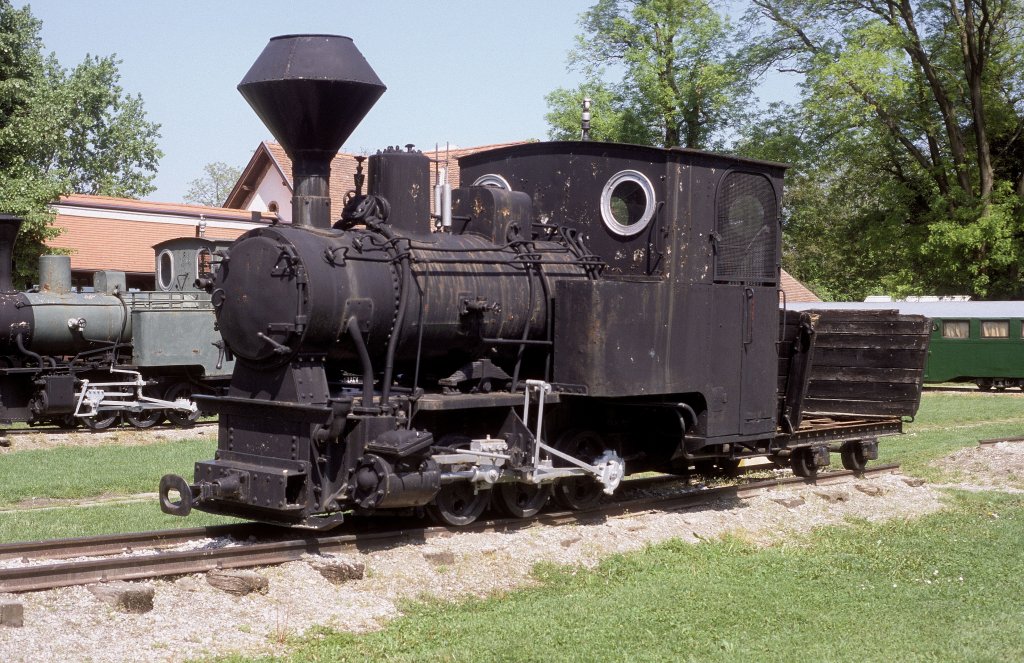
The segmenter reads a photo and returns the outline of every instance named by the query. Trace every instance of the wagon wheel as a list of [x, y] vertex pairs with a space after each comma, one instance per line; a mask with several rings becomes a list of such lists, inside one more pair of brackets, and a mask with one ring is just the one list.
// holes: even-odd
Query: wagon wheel
[[976, 383], [980, 391], [988, 391], [992, 389], [993, 385], [992, 380], [988, 379], [977, 379]]
[[95, 431], [105, 430], [116, 424], [119, 418], [119, 412], [102, 412], [93, 417], [81, 417], [83, 424], [88, 428]]
[[[554, 486], [553, 497], [557, 504], [567, 509], [576, 510], [591, 508], [599, 502], [603, 493], [603, 488], [600, 483], [590, 476], [562, 478]], [[592, 463], [598, 459], [606, 449], [604, 440], [597, 432], [589, 430], [569, 430], [561, 435], [554, 447], [560, 451], [588, 463]], [[562, 460], [559, 465], [563, 467], [572, 466], [568, 463]]]
[[[171, 423], [176, 426], [182, 428], [188, 428], [192, 427], [202, 414], [198, 409], [194, 412], [185, 412], [168, 408], [163, 413]], [[194, 389], [192, 384], [183, 381], [172, 384], [165, 393], [164, 400], [172, 402], [180, 398], [184, 398], [191, 401]]]
[[[469, 525], [477, 519], [489, 504], [491, 490], [478, 490], [470, 481], [459, 481], [444, 485], [435, 497], [433, 502], [426, 506], [426, 511], [432, 520], [442, 525], [459, 527]], [[445, 435], [438, 440], [438, 446], [456, 448], [467, 448], [471, 441], [469, 437], [460, 435]]]
[[867, 460], [864, 447], [861, 443], [854, 442], [843, 445], [841, 452], [841, 456], [842, 464], [845, 469], [861, 473], [866, 469]]
[[809, 447], [794, 449], [791, 456], [791, 466], [793, 471], [796, 476], [807, 478], [812, 478], [816, 477], [818, 469], [814, 461], [814, 453], [813, 449]]
[[528, 518], [537, 514], [543, 507], [552, 493], [552, 484], [539, 485], [517, 482], [500, 484], [493, 489], [493, 498], [494, 506], [502, 513], [510, 517], [519, 518]]
[[125, 420], [132, 426], [139, 429], [148, 429], [160, 423], [164, 417], [164, 411], [160, 409], [146, 409], [138, 412], [125, 411], [124, 416]]

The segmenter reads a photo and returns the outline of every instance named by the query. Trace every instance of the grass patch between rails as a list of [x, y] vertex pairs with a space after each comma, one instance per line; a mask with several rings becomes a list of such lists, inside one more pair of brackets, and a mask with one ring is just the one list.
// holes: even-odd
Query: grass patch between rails
[[196, 460], [212, 458], [216, 445], [215, 441], [205, 439], [169, 442], [149, 445], [116, 445], [89, 447], [65, 447], [43, 450], [36, 450], [0, 455], [0, 507], [32, 498], [74, 499], [107, 494], [131, 494], [157, 491], [160, 477], [170, 472], [191, 478]]
[[237, 519], [207, 514], [193, 510], [187, 519], [161, 513], [157, 499], [145, 502], [84, 507], [41, 510], [28, 510], [0, 513], [0, 543], [61, 538], [67, 538], [194, 527], [239, 522]]
[[860, 522], [821, 529], [790, 544], [760, 549], [732, 539], [696, 545], [673, 542], [610, 558], [593, 571], [544, 565], [535, 570], [541, 586], [493, 598], [452, 604], [433, 601], [406, 605], [406, 614], [375, 634], [356, 635], [320, 630], [289, 642], [290, 660], [299, 661], [491, 661], [663, 661], [900, 661], [1018, 660], [1024, 648], [1020, 619], [1024, 606], [1024, 575], [1010, 570], [1024, 568], [1024, 496], [992, 493], [952, 495], [949, 510], [914, 521], [879, 524]]

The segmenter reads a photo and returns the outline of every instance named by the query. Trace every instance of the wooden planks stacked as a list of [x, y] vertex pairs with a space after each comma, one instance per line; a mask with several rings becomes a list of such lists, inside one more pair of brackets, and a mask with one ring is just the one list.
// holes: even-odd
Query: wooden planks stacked
[[814, 324], [814, 343], [809, 382], [803, 405], [804, 412], [889, 416], [914, 416], [919, 405], [930, 331], [930, 321], [922, 315], [900, 315], [896, 310], [819, 310], [810, 312], [817, 318]]

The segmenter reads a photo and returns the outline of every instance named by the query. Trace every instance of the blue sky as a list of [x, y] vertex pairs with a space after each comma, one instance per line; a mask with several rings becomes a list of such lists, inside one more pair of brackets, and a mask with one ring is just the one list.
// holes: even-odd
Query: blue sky
[[425, 151], [436, 143], [469, 146], [532, 138], [546, 138], [544, 95], [558, 87], [572, 87], [580, 82], [580, 73], [567, 70], [566, 57], [579, 30], [576, 19], [594, 0], [517, 0], [510, 2], [455, 0], [271, 1], [181, 0], [38, 0], [29, 3], [35, 16], [43, 21], [42, 36], [47, 50], [55, 52], [65, 67], [73, 67], [88, 54], [119, 56], [122, 87], [129, 93], [141, 93], [150, 119], [161, 124], [160, 148], [164, 151], [151, 200], [180, 202], [191, 180], [200, 176], [204, 165], [215, 160], [243, 167], [260, 141], [272, 138], [235, 88], [271, 36], [295, 33], [321, 33], [350, 35], [388, 89], [343, 147], [345, 151], [368, 152], [390, 145], [413, 143]]

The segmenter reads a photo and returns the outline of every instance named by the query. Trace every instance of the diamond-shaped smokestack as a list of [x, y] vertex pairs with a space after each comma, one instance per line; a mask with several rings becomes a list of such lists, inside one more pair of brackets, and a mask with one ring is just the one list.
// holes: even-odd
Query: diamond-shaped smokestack
[[349, 37], [335, 35], [285, 35], [272, 38], [238, 86], [239, 91], [281, 144], [292, 160], [294, 181], [292, 225], [328, 228], [331, 224], [329, 189], [330, 164], [333, 157], [386, 88]]

